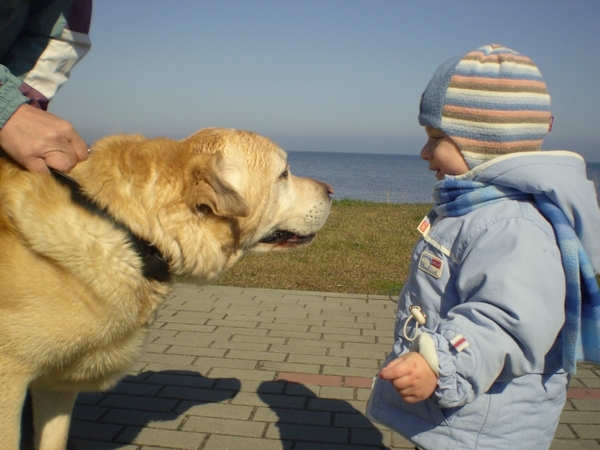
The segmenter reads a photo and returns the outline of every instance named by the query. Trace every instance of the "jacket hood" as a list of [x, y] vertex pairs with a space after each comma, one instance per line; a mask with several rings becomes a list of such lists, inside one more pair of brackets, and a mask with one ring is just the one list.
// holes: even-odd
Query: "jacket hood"
[[525, 193], [546, 196], [561, 209], [571, 224], [588, 256], [596, 274], [600, 272], [600, 212], [594, 183], [587, 179], [585, 160], [579, 155], [568, 151], [545, 151], [532, 153], [515, 153], [493, 159], [456, 178], [515, 188]]

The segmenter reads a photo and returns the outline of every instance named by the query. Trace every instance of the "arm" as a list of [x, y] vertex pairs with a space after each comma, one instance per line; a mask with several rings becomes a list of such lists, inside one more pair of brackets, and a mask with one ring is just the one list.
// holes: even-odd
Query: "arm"
[[[564, 323], [565, 279], [559, 252], [553, 237], [549, 236], [530, 220], [519, 218], [512, 218], [495, 223], [470, 243], [461, 265], [456, 287], [463, 301], [448, 312], [447, 320], [430, 333], [437, 347], [440, 375], [434, 397], [442, 407], [459, 406], [488, 391], [495, 381], [509, 380], [525, 374], [543, 371], [546, 364], [552, 364], [546, 359]], [[452, 345], [457, 336], [466, 339], [459, 350]]]
[[543, 370], [546, 356], [554, 343], [564, 321], [564, 275], [558, 250], [553, 239], [528, 220], [514, 218], [497, 222], [473, 240], [466, 251], [456, 279], [456, 287], [461, 303], [449, 310], [446, 319], [436, 329], [421, 328], [420, 340], [428, 344], [394, 360], [381, 370], [380, 377], [389, 380], [408, 403], [424, 400], [432, 395], [441, 407], [454, 407], [464, 405], [486, 391], [499, 379], [508, 380], [525, 374]]
[[55, 0], [42, 10], [26, 11], [27, 19], [7, 54], [3, 58], [4, 65], [0, 67], [0, 146], [13, 158], [28, 169], [40, 172], [48, 172], [47, 165], [67, 172], [77, 161], [87, 158], [87, 147], [84, 141], [69, 123], [55, 116], [44, 112], [50, 100], [67, 79], [74, 64], [85, 55], [90, 46], [88, 34], [91, 12], [91, 0]]

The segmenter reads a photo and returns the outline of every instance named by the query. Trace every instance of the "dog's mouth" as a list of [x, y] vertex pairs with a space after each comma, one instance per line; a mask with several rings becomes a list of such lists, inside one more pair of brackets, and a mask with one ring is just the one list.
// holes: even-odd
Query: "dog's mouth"
[[281, 230], [277, 230], [272, 233], [266, 236], [259, 240], [259, 244], [260, 243], [275, 245], [286, 247], [292, 247], [296, 246], [305, 245], [311, 242], [315, 238], [315, 233], [303, 236], [289, 231]]

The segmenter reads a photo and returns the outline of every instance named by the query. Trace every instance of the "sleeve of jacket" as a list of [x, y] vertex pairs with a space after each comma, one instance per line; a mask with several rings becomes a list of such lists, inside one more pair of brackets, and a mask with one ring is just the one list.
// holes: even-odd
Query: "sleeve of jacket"
[[68, 78], [73, 67], [87, 52], [91, 45], [89, 38], [89, 29], [91, 20], [92, 0], [52, 0], [40, 9], [32, 5], [22, 29], [17, 38], [4, 58], [0, 67], [0, 129], [20, 105], [27, 103], [45, 110], [49, 102]]
[[440, 406], [446, 408], [464, 405], [486, 391], [498, 380], [507, 380], [526, 374], [544, 370], [546, 359], [564, 323], [565, 280], [558, 248], [554, 239], [532, 222], [522, 218], [512, 218], [497, 221], [476, 236], [469, 244], [463, 256], [457, 282], [461, 303], [448, 311], [447, 320], [430, 332], [437, 346], [439, 365], [438, 387], [434, 395]]

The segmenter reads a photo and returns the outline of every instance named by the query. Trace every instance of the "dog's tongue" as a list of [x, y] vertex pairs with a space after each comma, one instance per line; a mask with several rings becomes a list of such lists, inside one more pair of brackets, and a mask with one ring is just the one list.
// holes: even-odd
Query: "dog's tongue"
[[263, 243], [272, 244], [278, 243], [290, 240], [299, 237], [292, 232], [281, 230], [276, 230], [276, 231], [260, 240], [259, 242]]

